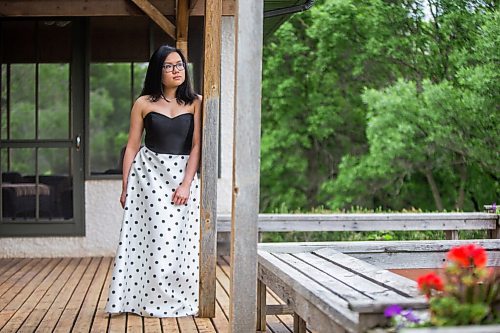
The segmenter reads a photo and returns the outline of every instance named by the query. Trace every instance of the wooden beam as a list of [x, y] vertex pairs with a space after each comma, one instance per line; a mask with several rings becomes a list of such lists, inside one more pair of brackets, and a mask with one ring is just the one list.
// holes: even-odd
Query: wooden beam
[[[18, 0], [14, 1], [8, 0], [0, 0], [0, 16], [7, 17], [67, 17], [84, 16], [88, 17], [99, 16], [145, 16], [144, 12], [128, 0], [73, 0], [69, 1], [53, 0]], [[176, 15], [174, 0], [150, 0], [151, 5], [155, 7], [165, 16], [171, 16]], [[204, 16], [204, 1], [190, 0], [189, 11], [191, 16]], [[223, 0], [222, 15], [227, 16], [231, 16], [235, 15], [235, 0]]]
[[177, 4], [176, 17], [176, 47], [180, 49], [183, 53], [186, 58], [186, 61], [189, 62], [188, 51], [188, 37], [189, 15], [189, 0], [178, 0]]
[[130, 0], [134, 3], [148, 16], [168, 35], [172, 37], [172, 39], [176, 40], [175, 26], [154, 6], [150, 2], [146, 0]]
[[218, 140], [220, 98], [221, 32], [221, 18], [222, 0], [207, 0], [204, 27], [203, 106], [203, 121], [201, 175], [201, 239], [199, 317], [215, 317], [216, 268], [216, 262], [217, 210]]
[[[191, 1], [190, 10], [190, 15], [193, 16], [203, 16], [205, 12], [205, 1], [201, 1], [193, 0], [195, 1]], [[236, 1], [234, 0], [223, 0], [222, 3], [222, 15], [225, 16], [234, 16], [236, 13]]]
[[[14, 1], [6, 0], [0, 1], [0, 16], [9, 17], [36, 17], [43, 16], [58, 17], [62, 16], [66, 17], [83, 16], [145, 16], [144, 12], [128, 0], [73, 0], [69, 1], [51, 0], [18, 0]], [[155, 0], [150, 0], [151, 4], [157, 8], [163, 15], [175, 15], [175, 1]]]
[[236, 4], [235, 45], [235, 84], [234, 95], [235, 99], [233, 137], [233, 168], [231, 234], [231, 271], [229, 320], [231, 333], [255, 331], [256, 326], [257, 306], [257, 230], [259, 207], [260, 132], [261, 90], [263, 23], [263, 0], [248, 1], [244, 0], [237, 0]]
[[195, 8], [198, 2], [198, 0], [189, 0], [189, 8], [190, 12], [193, 8]]

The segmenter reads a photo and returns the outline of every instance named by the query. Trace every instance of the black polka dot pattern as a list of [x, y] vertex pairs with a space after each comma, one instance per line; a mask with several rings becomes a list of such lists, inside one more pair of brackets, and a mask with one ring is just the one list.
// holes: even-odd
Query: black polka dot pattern
[[127, 194], [119, 242], [113, 266], [112, 278], [109, 287], [105, 312], [110, 313], [130, 312], [147, 317], [178, 317], [198, 314], [199, 262], [199, 180], [196, 174], [191, 184], [190, 195], [185, 205], [175, 205], [172, 201], [173, 192], [182, 182], [189, 155], [160, 154], [152, 151], [146, 147], [142, 147], [134, 159], [129, 173], [127, 185]]

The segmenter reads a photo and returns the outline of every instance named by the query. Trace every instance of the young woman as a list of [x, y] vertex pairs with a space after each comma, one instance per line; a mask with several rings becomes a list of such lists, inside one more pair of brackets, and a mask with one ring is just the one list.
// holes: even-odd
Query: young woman
[[[135, 102], [131, 111], [130, 130], [123, 163], [123, 189], [120, 199], [124, 212], [119, 242], [115, 258], [105, 311], [109, 313], [131, 312], [142, 316], [161, 317], [174, 317], [198, 314], [199, 248], [199, 181], [196, 173], [200, 157], [200, 118], [202, 97], [193, 92], [186, 68], [186, 60], [179, 49], [164, 45], [157, 49], [150, 59], [141, 95]], [[142, 133], [145, 128], [145, 146], [140, 146]]]

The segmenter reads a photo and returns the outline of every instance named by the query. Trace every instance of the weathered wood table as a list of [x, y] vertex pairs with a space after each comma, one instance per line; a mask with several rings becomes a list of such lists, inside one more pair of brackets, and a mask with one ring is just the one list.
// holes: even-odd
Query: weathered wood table
[[[294, 332], [305, 332], [306, 321], [312, 330], [319, 332], [363, 332], [371, 328], [388, 323], [383, 314], [386, 307], [392, 304], [419, 309], [427, 308], [427, 302], [418, 292], [416, 282], [348, 255], [342, 253], [329, 246], [304, 251], [304, 247], [295, 247], [288, 245], [285, 249], [260, 243], [258, 253], [258, 330], [265, 331], [265, 314], [294, 313]], [[266, 288], [271, 288], [287, 305], [266, 305]]]

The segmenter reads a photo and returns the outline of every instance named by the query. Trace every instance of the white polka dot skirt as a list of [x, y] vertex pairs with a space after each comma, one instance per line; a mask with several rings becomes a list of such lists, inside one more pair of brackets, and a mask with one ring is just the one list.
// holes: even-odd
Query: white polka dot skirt
[[119, 241], [115, 258], [105, 311], [109, 313], [131, 312], [142, 316], [153, 317], [178, 317], [198, 314], [199, 266], [199, 182], [196, 174], [191, 184], [190, 195], [185, 205], [175, 205], [172, 201], [173, 193], [183, 179], [189, 155], [176, 155], [156, 153], [143, 146], [135, 157], [128, 176], [126, 201]]

